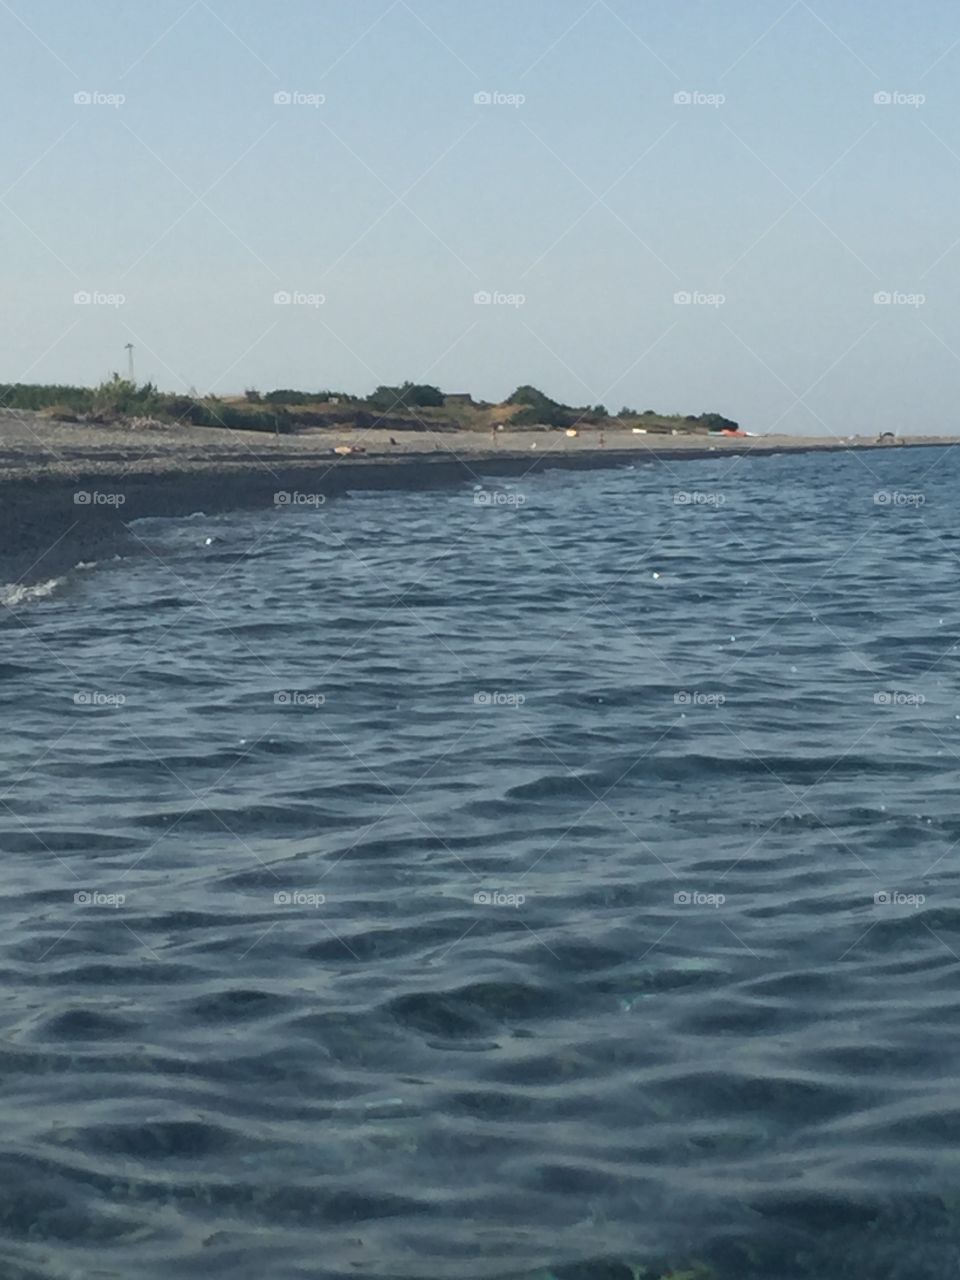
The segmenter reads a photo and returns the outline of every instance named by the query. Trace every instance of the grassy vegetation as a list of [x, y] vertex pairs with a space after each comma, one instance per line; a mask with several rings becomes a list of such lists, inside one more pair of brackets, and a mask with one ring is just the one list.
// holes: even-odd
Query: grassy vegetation
[[0, 408], [48, 411], [51, 416], [67, 419], [73, 418], [107, 422], [128, 417], [147, 417], [169, 422], [185, 422], [200, 426], [276, 432], [292, 430], [291, 418], [284, 408], [259, 409], [255, 406], [235, 406], [214, 397], [199, 398], [162, 393], [151, 383], [139, 385], [116, 376], [96, 388], [56, 385], [0, 384]]
[[242, 397], [226, 398], [177, 395], [160, 391], [154, 384], [137, 384], [117, 376], [95, 388], [58, 385], [0, 384], [0, 407], [45, 412], [60, 419], [108, 422], [133, 417], [145, 417], [173, 423], [180, 422], [203, 427], [287, 433], [301, 426], [349, 425], [372, 426], [380, 422], [398, 427], [483, 431], [529, 428], [628, 429], [634, 425], [654, 433], [677, 431], [700, 433], [738, 425], [720, 414], [708, 413], [693, 417], [624, 408], [613, 418], [603, 405], [577, 407], [559, 403], [532, 385], [520, 386], [502, 405], [446, 397], [438, 387], [407, 382], [399, 386], [381, 386], [364, 398], [331, 391], [308, 392], [282, 388], [264, 393], [251, 389]]
[[62, 405], [73, 409], [78, 413], [91, 411], [94, 393], [91, 389], [70, 386], [52, 385], [44, 386], [20, 384], [0, 384], [0, 404], [4, 407], [28, 410], [42, 410], [52, 406]]

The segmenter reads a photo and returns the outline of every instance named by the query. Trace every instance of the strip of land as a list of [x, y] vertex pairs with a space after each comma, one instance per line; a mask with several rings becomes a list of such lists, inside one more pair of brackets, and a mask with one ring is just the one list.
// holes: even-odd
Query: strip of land
[[[352, 490], [426, 489], [499, 476], [519, 477], [547, 468], [601, 468], [658, 460], [666, 464], [693, 458], [891, 448], [871, 438], [740, 437], [693, 435], [642, 435], [623, 429], [590, 429], [569, 436], [562, 430], [451, 431], [326, 428], [286, 435], [134, 421], [102, 425], [57, 422], [40, 414], [0, 410], [0, 581], [39, 581], [83, 561], [99, 559], [130, 547], [126, 523], [146, 516], [179, 516], [285, 504], [284, 494], [336, 496]], [[912, 436], [896, 442], [901, 447], [952, 445], [958, 437]]]

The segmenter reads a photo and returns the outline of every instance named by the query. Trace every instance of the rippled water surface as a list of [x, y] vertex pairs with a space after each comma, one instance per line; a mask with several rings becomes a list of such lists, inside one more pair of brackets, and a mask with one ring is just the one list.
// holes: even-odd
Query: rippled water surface
[[0, 1272], [4, 1278], [570, 1277], [620, 1280], [671, 1273], [739, 1280], [947, 1277], [960, 1269], [960, 908], [957, 454], [922, 450], [829, 457], [731, 459], [535, 477], [442, 493], [362, 494], [322, 507], [138, 524], [141, 554], [84, 570], [36, 597], [10, 596], [0, 614], [2, 925]]

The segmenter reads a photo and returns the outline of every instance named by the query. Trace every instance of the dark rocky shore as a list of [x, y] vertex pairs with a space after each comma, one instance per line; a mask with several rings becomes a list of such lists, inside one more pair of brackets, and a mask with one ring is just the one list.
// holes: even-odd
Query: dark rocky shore
[[[291, 438], [193, 428], [142, 431], [120, 425], [94, 428], [53, 423], [35, 414], [0, 412], [0, 581], [29, 583], [44, 580], [76, 565], [133, 549], [128, 523], [142, 517], [173, 517], [283, 504], [277, 494], [307, 494], [333, 498], [353, 490], [429, 489], [500, 476], [518, 478], [547, 468], [590, 469], [738, 454], [762, 456], [776, 453], [876, 449], [876, 443], [789, 437], [725, 438], [642, 436], [627, 432], [585, 433], [570, 439], [561, 432], [509, 432], [496, 439], [476, 433], [391, 435], [388, 431], [310, 433]], [[917, 436], [908, 445], [945, 445], [950, 439]], [[337, 445], [359, 451], [343, 457], [332, 452]]]

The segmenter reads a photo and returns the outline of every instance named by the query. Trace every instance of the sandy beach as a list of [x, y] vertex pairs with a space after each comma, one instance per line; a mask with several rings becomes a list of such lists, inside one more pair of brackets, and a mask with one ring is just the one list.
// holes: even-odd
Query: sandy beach
[[[0, 412], [0, 571], [5, 581], [39, 581], [79, 562], [112, 554], [129, 543], [126, 522], [148, 516], [177, 516], [283, 504], [282, 494], [320, 494], [330, 498], [353, 489], [431, 488], [501, 476], [519, 477], [544, 468], [601, 468], [650, 461], [665, 462], [726, 455], [890, 449], [867, 437], [847, 441], [828, 437], [760, 436], [747, 438], [638, 434], [628, 430], [584, 431], [572, 438], [557, 430], [525, 430], [500, 433], [327, 429], [286, 436], [182, 426], [93, 425], [64, 423], [22, 410]], [[954, 437], [915, 436], [904, 439], [899, 448], [955, 444]], [[364, 452], [337, 454], [333, 449], [351, 446]]]

